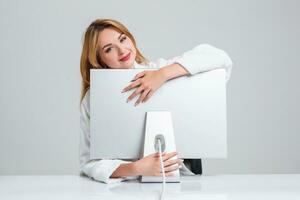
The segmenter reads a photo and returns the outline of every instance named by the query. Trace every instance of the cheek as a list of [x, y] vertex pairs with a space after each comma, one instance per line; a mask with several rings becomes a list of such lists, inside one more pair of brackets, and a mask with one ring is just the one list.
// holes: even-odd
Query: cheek
[[128, 44], [130, 45], [130, 48], [134, 55], [135, 57], [136, 53], [136, 49], [133, 44], [133, 43]]
[[117, 55], [113, 52], [109, 53], [105, 53], [102, 58], [103, 62], [107, 64], [108, 66], [112, 66], [116, 64], [115, 63], [119, 60], [118, 59]]

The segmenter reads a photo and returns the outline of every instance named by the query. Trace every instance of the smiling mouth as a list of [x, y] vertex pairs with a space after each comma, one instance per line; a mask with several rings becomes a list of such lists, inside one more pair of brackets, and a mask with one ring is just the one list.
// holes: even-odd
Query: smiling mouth
[[120, 59], [120, 61], [127, 61], [130, 57], [130, 51], [127, 55]]

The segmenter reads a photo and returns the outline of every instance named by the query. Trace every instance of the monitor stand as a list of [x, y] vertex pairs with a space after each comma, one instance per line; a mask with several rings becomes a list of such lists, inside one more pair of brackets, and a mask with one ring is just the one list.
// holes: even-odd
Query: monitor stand
[[[176, 149], [174, 133], [171, 114], [169, 111], [149, 111], [146, 115], [146, 126], [145, 130], [144, 151], [143, 155], [144, 157], [153, 153], [157, 152], [155, 146], [155, 141], [157, 138], [157, 136], [163, 136], [164, 138], [164, 146], [165, 144], [164, 152], [170, 153], [171, 152], [176, 151]], [[141, 181], [142, 182], [161, 182], [163, 181], [162, 177], [158, 176], [142, 176]], [[179, 169], [175, 171], [174, 170], [173, 174], [175, 175], [166, 177], [166, 182], [180, 182], [180, 174]], [[177, 159], [177, 156], [176, 156], [171, 159]]]

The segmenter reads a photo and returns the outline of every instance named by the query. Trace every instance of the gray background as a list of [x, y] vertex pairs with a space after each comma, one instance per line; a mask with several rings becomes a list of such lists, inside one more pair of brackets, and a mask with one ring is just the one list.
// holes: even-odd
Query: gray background
[[0, 7], [0, 92], [0, 174], [78, 174], [79, 104], [80, 82], [79, 64], [83, 32], [92, 20], [99, 18], [114, 18], [124, 23], [136, 38], [139, 48], [149, 59], [166, 58], [179, 55], [201, 43], [208, 43], [224, 50], [230, 55], [235, 65], [228, 87], [228, 160], [204, 160], [204, 174], [233, 173], [300, 173], [299, 145], [300, 141], [299, 105], [300, 99], [299, 63], [300, 41], [299, 15], [300, 2], [295, 0], [268, 1], [264, 0], [246, 1], [233, 0], [225, 1], [111, 1], [58, 1], [32, 1], [0, 0]]

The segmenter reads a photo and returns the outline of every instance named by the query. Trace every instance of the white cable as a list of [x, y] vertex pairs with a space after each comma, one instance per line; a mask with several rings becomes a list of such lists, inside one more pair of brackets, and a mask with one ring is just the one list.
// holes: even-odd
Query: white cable
[[162, 190], [160, 198], [160, 200], [163, 200], [164, 196], [165, 188], [165, 184], [166, 180], [164, 168], [162, 156], [161, 143], [160, 139], [158, 139], [158, 142], [159, 146], [158, 144], [159, 151], [160, 163], [162, 174], [163, 182], [162, 186]]

